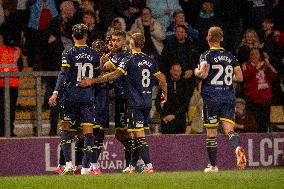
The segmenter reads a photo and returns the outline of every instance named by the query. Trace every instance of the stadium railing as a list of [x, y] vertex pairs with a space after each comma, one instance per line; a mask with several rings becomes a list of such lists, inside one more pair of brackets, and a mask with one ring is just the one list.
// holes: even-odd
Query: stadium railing
[[9, 77], [35, 77], [36, 79], [36, 118], [37, 132], [37, 136], [42, 136], [42, 114], [41, 116], [42, 109], [42, 105], [40, 100], [40, 96], [42, 87], [42, 77], [45, 76], [58, 76], [59, 72], [55, 71], [46, 71], [44, 72], [0, 72], [0, 77], [4, 78], [4, 105], [5, 109], [4, 114], [4, 119], [5, 137], [10, 137], [10, 106], [9, 81]]

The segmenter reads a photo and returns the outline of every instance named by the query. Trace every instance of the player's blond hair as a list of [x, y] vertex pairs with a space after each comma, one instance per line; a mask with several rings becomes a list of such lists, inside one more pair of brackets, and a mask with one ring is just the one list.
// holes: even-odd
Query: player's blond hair
[[210, 27], [208, 31], [208, 35], [207, 38], [209, 42], [218, 43], [222, 42], [223, 40], [223, 32], [221, 28], [216, 26], [212, 27]]
[[135, 47], [140, 48], [142, 48], [143, 47], [145, 42], [145, 38], [143, 34], [141, 33], [135, 33], [131, 35], [131, 39], [133, 40]]

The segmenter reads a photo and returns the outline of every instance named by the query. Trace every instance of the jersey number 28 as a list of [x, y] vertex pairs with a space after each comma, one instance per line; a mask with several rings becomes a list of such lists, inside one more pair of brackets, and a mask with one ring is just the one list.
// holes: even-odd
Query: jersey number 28
[[[220, 85], [218, 86], [224, 85], [224, 84], [229, 86], [230, 85], [232, 84], [233, 78], [232, 80], [233, 76], [233, 67], [231, 65], [227, 65], [225, 68], [221, 65], [217, 64], [218, 65], [212, 65], [212, 69], [215, 70], [217, 70], [217, 73], [211, 81], [211, 84], [214, 85]], [[222, 81], [221, 77], [224, 73], [225, 71], [225, 74], [223, 79]]]

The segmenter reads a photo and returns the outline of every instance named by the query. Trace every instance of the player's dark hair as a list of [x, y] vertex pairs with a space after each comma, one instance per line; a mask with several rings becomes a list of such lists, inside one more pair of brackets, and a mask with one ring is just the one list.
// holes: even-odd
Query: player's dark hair
[[112, 32], [111, 35], [112, 36], [120, 36], [124, 38], [125, 40], [126, 38], [126, 32], [124, 31], [116, 30]]
[[75, 25], [74, 25], [72, 29], [72, 33], [73, 37], [77, 40], [79, 40], [83, 39], [86, 34], [87, 36], [88, 28], [85, 24], [77, 24]]
[[145, 42], [145, 38], [143, 34], [141, 33], [135, 33], [131, 35], [131, 39], [133, 40], [135, 47], [139, 48], [143, 48]]
[[217, 26], [212, 26], [214, 27], [210, 27], [208, 31], [208, 41], [211, 42], [215, 43], [219, 43], [223, 41], [223, 32], [221, 28]]

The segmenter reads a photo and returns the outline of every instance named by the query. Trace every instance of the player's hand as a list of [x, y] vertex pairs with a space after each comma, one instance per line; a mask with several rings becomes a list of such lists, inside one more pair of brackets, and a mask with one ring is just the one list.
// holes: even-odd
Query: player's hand
[[57, 103], [56, 104], [57, 94], [53, 94], [50, 98], [48, 103], [49, 103], [50, 106], [55, 106]]
[[93, 78], [85, 77], [79, 82], [79, 86], [83, 87], [87, 87], [92, 85], [93, 83], [94, 85]]

